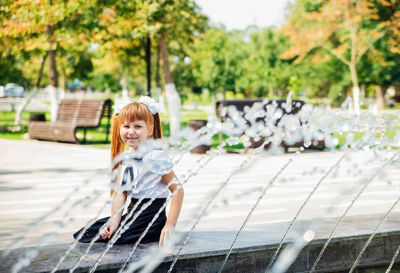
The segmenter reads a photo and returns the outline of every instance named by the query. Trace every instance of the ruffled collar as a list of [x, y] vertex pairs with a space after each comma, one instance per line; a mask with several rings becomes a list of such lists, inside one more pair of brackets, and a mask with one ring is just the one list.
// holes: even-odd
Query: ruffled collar
[[129, 156], [130, 158], [141, 159], [142, 159], [153, 151], [156, 148], [149, 142], [151, 141], [146, 140], [145, 142], [141, 143], [139, 147], [135, 150], [132, 149], [132, 148], [128, 150]]

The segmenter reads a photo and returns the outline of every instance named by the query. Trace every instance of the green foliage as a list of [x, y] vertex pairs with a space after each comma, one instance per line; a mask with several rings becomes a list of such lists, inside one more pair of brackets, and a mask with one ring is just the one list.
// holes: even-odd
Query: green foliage
[[190, 57], [192, 61], [193, 74], [197, 80], [198, 85], [208, 89], [212, 92], [221, 91], [228, 89], [233, 89], [228, 86], [228, 78], [232, 78], [233, 75], [228, 75], [232, 72], [229, 69], [231, 65], [232, 57], [227, 47], [229, 46], [229, 34], [224, 31], [223, 29], [212, 28], [204, 34], [204, 38], [196, 40], [195, 43], [193, 53]]
[[347, 67], [341, 62], [336, 59], [330, 59], [329, 61], [321, 63], [316, 63], [309, 59], [305, 59], [299, 64], [294, 65], [294, 75], [297, 75], [298, 79], [298, 88], [300, 96], [309, 99], [328, 98], [333, 106], [337, 106], [341, 104], [346, 97], [346, 90], [351, 87], [351, 80], [347, 71]]
[[[207, 120], [208, 118], [208, 114], [206, 111], [200, 110], [190, 110], [182, 109], [181, 112], [181, 121], [185, 127], [190, 120]], [[162, 122], [167, 123], [169, 122], [169, 116], [167, 113], [159, 115]]]
[[186, 97], [185, 98], [184, 102], [185, 104], [194, 105], [211, 105], [212, 103], [212, 97], [207, 89], [204, 89], [200, 94], [192, 92], [188, 92]]
[[293, 79], [297, 78], [294, 71], [291, 66], [290, 61], [281, 59], [280, 56], [288, 47], [287, 39], [274, 28], [269, 28], [262, 30], [257, 29], [245, 34], [249, 37], [249, 42], [245, 43], [244, 49], [248, 57], [243, 59], [242, 63], [242, 70], [237, 82], [236, 87], [243, 91], [247, 96], [256, 97], [282, 98], [290, 89], [294, 88], [293, 83]]
[[[372, 90], [370, 86], [380, 85], [385, 88], [391, 85], [400, 86], [400, 55], [398, 49], [398, 25], [400, 5], [395, 1], [351, 1], [360, 3], [361, 11], [341, 21], [332, 13], [322, 13], [336, 5], [336, 12], [344, 16], [343, 1], [298, 0], [290, 2], [287, 12], [287, 22], [282, 29], [249, 27], [246, 31], [228, 31], [223, 27], [209, 27], [207, 18], [193, 0], [155, 1], [134, 0], [130, 1], [67, 0], [63, 1], [37, 1], [9, 0], [0, 2], [0, 45], [2, 49], [0, 59], [0, 86], [12, 81], [30, 89], [37, 81], [41, 58], [51, 49], [57, 49], [57, 69], [64, 84], [76, 78], [86, 85], [102, 91], [116, 92], [122, 89], [121, 78], [128, 80], [128, 90], [135, 90], [137, 95], [146, 93], [146, 68], [144, 46], [148, 36], [152, 41], [152, 86], [163, 87], [159, 79], [154, 83], [162, 70], [156, 70], [158, 42], [161, 34], [165, 34], [168, 47], [170, 66], [174, 82], [183, 101], [206, 104], [217, 94], [224, 94], [225, 98], [256, 97], [285, 98], [290, 90], [294, 91], [295, 97], [310, 98], [329, 98], [334, 105], [339, 105], [353, 85], [348, 65], [335, 55], [341, 56], [345, 60], [351, 60], [350, 28], [355, 26], [357, 37], [357, 70], [359, 83]], [[292, 37], [298, 45], [295, 54], [288, 58], [285, 53], [295, 45], [289, 42]], [[46, 64], [41, 87], [50, 83], [48, 64]], [[283, 34], [288, 25], [301, 26], [293, 29], [293, 33], [287, 37]], [[204, 89], [209, 90], [210, 94], [200, 95]], [[357, 17], [350, 27], [350, 20]], [[48, 27], [53, 27], [54, 31], [50, 33]]]
[[7, 55], [9, 56], [0, 56], [0, 85], [4, 86], [8, 83], [12, 82], [13, 83], [17, 83], [23, 86], [27, 87], [28, 85], [27, 79], [24, 77], [23, 73], [18, 67], [18, 61], [15, 56], [11, 55]]
[[98, 90], [102, 91], [109, 90], [113, 92], [116, 92], [121, 89], [119, 88], [120, 84], [118, 80], [119, 79], [115, 77], [115, 75], [108, 73], [92, 73], [89, 78], [91, 78], [90, 79], [86, 81], [86, 85], [94, 87], [97, 91]]
[[[388, 40], [385, 38], [376, 42], [376, 50], [368, 53], [365, 57], [361, 59], [360, 68], [360, 74], [362, 83], [367, 84], [379, 85], [384, 87], [388, 87], [391, 85], [400, 85], [400, 66], [398, 65], [400, 62], [400, 54], [397, 54], [390, 51], [388, 45]], [[379, 50], [379, 55], [378, 55], [377, 50]]]
[[90, 74], [93, 70], [93, 64], [91, 58], [91, 56], [87, 53], [89, 52], [79, 52], [79, 56], [71, 56], [68, 60], [72, 68], [72, 73], [68, 76], [71, 78], [77, 78], [81, 80], [86, 80], [90, 78]]

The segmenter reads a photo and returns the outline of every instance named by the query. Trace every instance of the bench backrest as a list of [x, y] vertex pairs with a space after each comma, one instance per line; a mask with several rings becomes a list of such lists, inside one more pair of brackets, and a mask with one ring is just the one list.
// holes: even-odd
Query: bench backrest
[[[243, 112], [246, 106], [251, 107], [256, 103], [262, 103], [264, 99], [243, 99], [241, 100], [220, 100], [216, 102], [216, 106], [217, 114], [220, 118], [227, 118], [221, 116], [221, 111], [222, 107], [235, 106], [238, 111]], [[292, 104], [290, 108], [286, 107], [286, 100], [269, 100], [268, 102], [264, 104], [264, 110], [267, 110], [268, 107], [273, 104], [276, 104], [276, 107], [282, 109], [284, 114], [295, 114], [299, 112], [305, 103], [303, 102], [305, 101], [297, 100], [292, 100]]]
[[57, 116], [57, 122], [63, 122], [72, 124], [76, 126], [85, 126], [89, 127], [93, 126], [95, 127], [99, 125], [102, 117], [104, 113], [105, 105], [112, 102], [108, 99], [63, 99], [60, 103], [58, 107]]

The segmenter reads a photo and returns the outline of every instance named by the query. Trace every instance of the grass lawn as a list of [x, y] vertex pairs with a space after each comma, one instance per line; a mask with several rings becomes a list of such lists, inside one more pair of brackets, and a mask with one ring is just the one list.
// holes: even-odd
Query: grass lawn
[[[16, 112], [0, 112], [0, 138], [11, 139], [24, 139], [24, 137], [27, 133], [28, 131], [28, 127], [29, 117], [31, 113], [35, 115], [35, 112], [23, 112], [22, 115], [21, 125], [15, 126], [14, 124], [15, 116]], [[50, 113], [46, 113], [46, 119], [49, 120], [50, 118]]]
[[[14, 126], [15, 112], [0, 112], [0, 138], [7, 139], [13, 139], [20, 140], [29, 138], [28, 133], [28, 126], [30, 114], [34, 114], [36, 112], [23, 112], [21, 125], [17, 126]], [[103, 117], [101, 121], [101, 126], [96, 129], [88, 129], [86, 133], [86, 145], [102, 148], [109, 148], [110, 144], [109, 143], [111, 138], [109, 133], [107, 145], [105, 143], [107, 123], [107, 118]], [[187, 110], [181, 109], [181, 124], [182, 128], [186, 127], [190, 120], [205, 120], [209, 117], [206, 111], [198, 110]], [[166, 138], [170, 135], [168, 117], [167, 115], [161, 115], [163, 134]], [[334, 134], [334, 136], [338, 138], [339, 141], [337, 149], [346, 144], [346, 135], [342, 134]], [[227, 150], [239, 150], [244, 148], [243, 144], [241, 144], [226, 147]], [[219, 136], [215, 135], [213, 138], [212, 148], [219, 146]], [[78, 139], [83, 139], [84, 130], [80, 128], [77, 132]], [[354, 137], [355, 141], [364, 135], [364, 132], [355, 132]], [[385, 135], [390, 139], [397, 133], [393, 132], [385, 131]], [[46, 120], [50, 120], [50, 112], [45, 113]], [[224, 140], [228, 138], [226, 135], [221, 136]]]

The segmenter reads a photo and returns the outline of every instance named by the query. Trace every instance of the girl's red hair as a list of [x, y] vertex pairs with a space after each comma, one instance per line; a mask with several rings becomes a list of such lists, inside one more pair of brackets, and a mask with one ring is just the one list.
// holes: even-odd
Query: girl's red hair
[[[126, 122], [130, 123], [139, 120], [143, 120], [146, 124], [149, 129], [153, 125], [153, 132], [152, 130], [151, 135], [154, 139], [158, 139], [162, 138], [162, 131], [160, 118], [158, 113], [153, 115], [145, 104], [137, 102], [132, 102], [123, 108], [118, 114], [114, 114], [112, 119], [111, 134], [112, 137], [111, 142], [111, 156], [112, 162], [116, 156], [124, 151], [125, 145], [120, 135], [120, 128], [122, 124]], [[115, 168], [119, 166], [121, 164], [116, 164]]]

